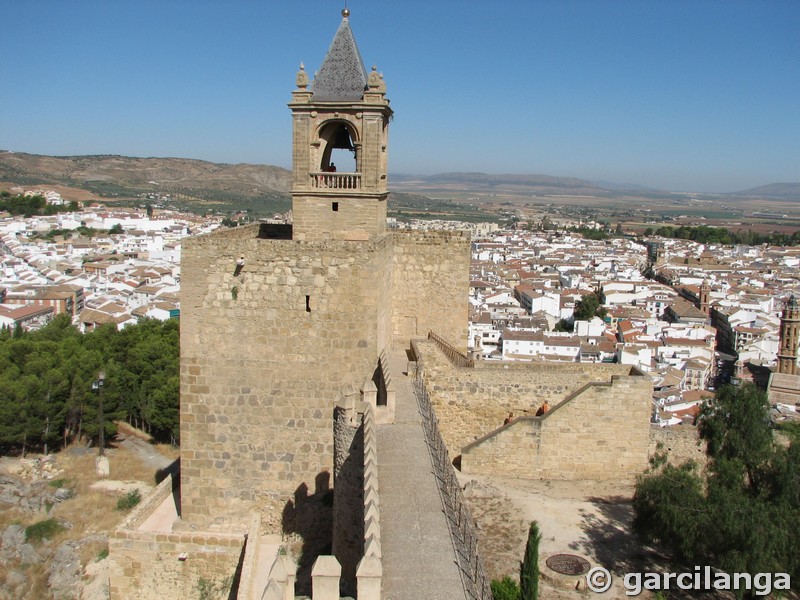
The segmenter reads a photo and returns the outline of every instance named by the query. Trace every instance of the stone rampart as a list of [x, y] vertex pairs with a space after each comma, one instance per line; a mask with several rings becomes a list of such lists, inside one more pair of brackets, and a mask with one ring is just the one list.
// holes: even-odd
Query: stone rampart
[[393, 323], [394, 339], [405, 345], [410, 338], [425, 336], [432, 329], [449, 341], [460, 351], [467, 351], [470, 248], [470, 233], [464, 232], [402, 231], [393, 232]]
[[431, 340], [416, 340], [411, 347], [418, 359], [417, 366], [425, 380], [435, 409], [440, 420], [442, 434], [449, 448], [456, 452], [468, 444], [500, 427], [510, 412], [515, 416], [534, 415], [538, 408], [546, 401], [553, 406], [580, 388], [592, 382], [609, 382], [612, 376], [626, 376], [639, 373], [628, 365], [581, 363], [528, 363], [516, 362], [504, 363], [477, 361], [471, 366], [456, 366], [448, 356], [439, 350], [439, 344]]
[[455, 367], [468, 367], [473, 368], [475, 364], [474, 360], [470, 359], [463, 353], [459, 351], [448, 342], [432, 331], [428, 332], [428, 339], [434, 342], [440, 350], [450, 361]]
[[433, 470], [442, 503], [442, 508], [446, 518], [455, 555], [455, 561], [459, 568], [464, 593], [463, 597], [472, 600], [492, 600], [493, 596], [478, 548], [478, 538], [469, 509], [464, 500], [462, 489], [456, 477], [449, 453], [439, 428], [439, 421], [422, 377], [416, 377], [414, 384], [414, 392], [422, 419], [424, 431]]
[[614, 376], [609, 383], [588, 383], [541, 416], [520, 417], [462, 448], [461, 469], [464, 474], [479, 474], [531, 479], [597, 479], [633, 479], [647, 467], [650, 436], [649, 426], [652, 386], [649, 378], [640, 376]]

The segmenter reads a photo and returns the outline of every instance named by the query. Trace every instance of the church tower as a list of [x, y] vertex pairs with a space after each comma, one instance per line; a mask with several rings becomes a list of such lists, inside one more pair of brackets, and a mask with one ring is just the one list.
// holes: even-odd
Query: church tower
[[778, 357], [778, 373], [796, 375], [798, 343], [800, 339], [800, 308], [793, 294], [784, 304], [780, 327], [780, 337]]
[[[293, 212], [293, 238], [299, 240], [367, 240], [385, 233], [387, 196], [387, 159], [388, 125], [392, 115], [382, 76], [374, 65], [368, 75], [349, 24], [349, 11], [344, 8], [342, 21], [324, 60], [311, 84], [302, 64], [296, 79], [297, 89], [293, 92], [290, 107], [293, 117], [293, 171], [292, 190]], [[335, 165], [334, 154], [342, 155], [348, 159]]]
[[710, 287], [707, 280], [704, 280], [699, 290], [699, 308], [705, 315], [709, 315], [710, 305], [709, 299], [710, 293]]

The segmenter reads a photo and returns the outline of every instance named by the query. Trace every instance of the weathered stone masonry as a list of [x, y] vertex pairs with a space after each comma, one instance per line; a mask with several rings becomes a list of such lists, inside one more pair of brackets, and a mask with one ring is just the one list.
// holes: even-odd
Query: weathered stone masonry
[[[333, 451], [332, 426], [333, 402], [339, 389], [348, 384], [358, 389], [376, 368], [379, 351], [392, 347], [392, 325], [402, 321], [416, 301], [421, 301], [419, 322], [424, 326], [436, 322], [438, 330], [466, 344], [462, 315], [466, 310], [469, 237], [442, 233], [385, 235], [363, 242], [270, 240], [257, 237], [257, 226], [186, 240], [183, 250], [181, 393], [181, 463], [183, 519], [200, 523], [226, 522], [255, 508], [271, 509], [272, 517], [265, 515], [265, 525], [277, 531], [282, 504], [304, 482], [310, 487], [319, 473], [331, 471]], [[235, 275], [236, 262], [243, 256], [245, 266]]]

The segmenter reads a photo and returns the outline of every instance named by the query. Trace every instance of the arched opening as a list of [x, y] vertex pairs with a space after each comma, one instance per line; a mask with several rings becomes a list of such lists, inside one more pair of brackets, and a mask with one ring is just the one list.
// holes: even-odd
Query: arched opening
[[320, 137], [324, 144], [319, 171], [328, 172], [334, 171], [348, 173], [358, 173], [358, 160], [354, 132], [345, 121], [335, 121], [326, 124], [320, 132]]

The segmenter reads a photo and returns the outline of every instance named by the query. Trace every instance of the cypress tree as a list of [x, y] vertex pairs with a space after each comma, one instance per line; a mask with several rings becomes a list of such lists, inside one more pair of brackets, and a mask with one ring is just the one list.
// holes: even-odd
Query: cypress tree
[[530, 525], [526, 549], [520, 572], [521, 600], [538, 600], [539, 568], [538, 570], [539, 554], [539, 546], [541, 539], [541, 534], [537, 522], [533, 521]]

